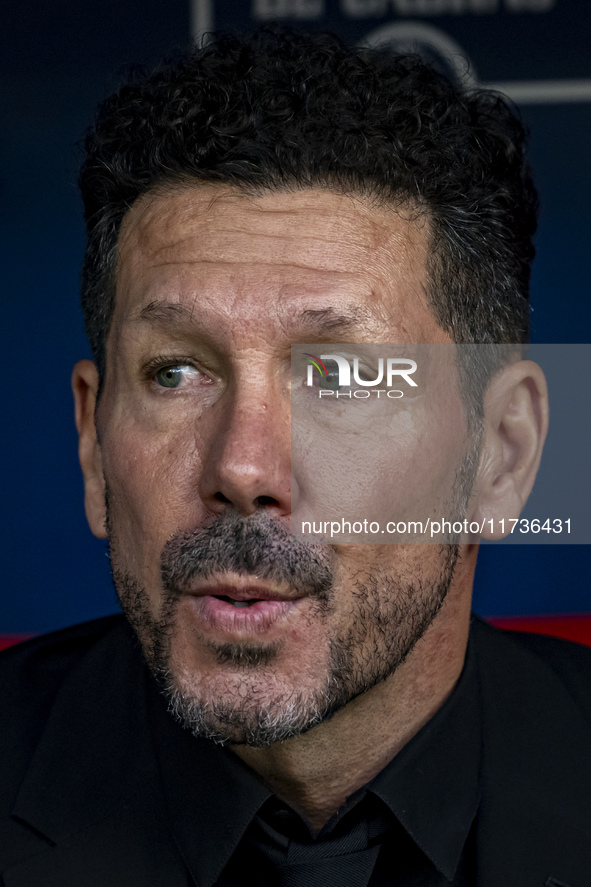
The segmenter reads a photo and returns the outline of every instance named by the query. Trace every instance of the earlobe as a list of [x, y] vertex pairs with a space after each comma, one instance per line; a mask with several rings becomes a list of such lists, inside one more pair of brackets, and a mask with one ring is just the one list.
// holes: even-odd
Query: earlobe
[[72, 376], [72, 385], [75, 407], [75, 419], [79, 437], [78, 453], [84, 479], [85, 493], [85, 507], [88, 523], [93, 534], [99, 538], [107, 538], [106, 525], [105, 486], [102, 464], [101, 450], [97, 435], [95, 420], [95, 410], [98, 392], [98, 373], [93, 362], [83, 359], [75, 365]]
[[531, 361], [520, 361], [505, 368], [493, 380], [484, 398], [484, 428], [481, 461], [477, 483], [474, 519], [484, 526], [483, 538], [499, 539], [508, 534], [511, 527], [510, 520], [518, 518], [534, 484], [548, 427], [549, 412], [546, 380], [540, 367]]

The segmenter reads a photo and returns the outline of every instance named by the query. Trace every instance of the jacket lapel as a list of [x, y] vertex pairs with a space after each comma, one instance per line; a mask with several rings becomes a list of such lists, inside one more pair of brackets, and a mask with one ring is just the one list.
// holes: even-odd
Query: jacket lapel
[[11, 815], [28, 831], [26, 856], [2, 874], [7, 887], [65, 887], [103, 887], [107, 884], [149, 887], [187, 887], [187, 875], [170, 833], [146, 719], [145, 674], [140, 656], [126, 626], [121, 626], [98, 642], [71, 670], [57, 695], [49, 720], [25, 776]]
[[187, 887], [189, 882], [186, 869], [174, 847], [174, 843], [166, 831], [158, 827], [158, 819], [138, 798], [135, 802], [81, 831], [63, 838], [57, 843], [20, 862], [3, 874], [5, 887], [87, 887], [104, 887], [111, 884], [120, 887]]
[[[99, 642], [73, 668], [63, 684], [21, 786], [12, 814], [23, 830], [22, 857], [3, 874], [5, 887], [103, 887], [107, 884], [129, 887], [187, 887], [187, 872], [171, 832], [146, 720], [145, 670], [126, 626], [122, 625]], [[587, 887], [591, 870], [591, 726], [583, 716], [581, 701], [572, 697], [573, 681], [564, 682], [560, 671], [535, 653], [536, 644], [516, 639], [476, 622], [474, 636], [483, 700], [483, 738], [482, 799], [478, 818], [477, 849], [478, 866], [477, 887]]]
[[479, 668], [483, 703], [483, 738], [482, 800], [478, 820], [478, 887], [541, 887], [554, 884], [564, 887], [587, 887], [591, 870], [591, 727], [571, 693], [556, 670], [535, 652], [539, 639], [531, 641], [531, 650], [524, 649], [524, 642], [477, 623]]

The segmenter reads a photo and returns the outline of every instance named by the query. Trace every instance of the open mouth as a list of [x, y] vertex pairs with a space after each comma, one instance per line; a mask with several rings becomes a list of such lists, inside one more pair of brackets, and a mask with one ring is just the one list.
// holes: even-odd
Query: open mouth
[[249, 607], [258, 602], [259, 599], [241, 600], [236, 600], [227, 596], [221, 595], [215, 595], [216, 598], [223, 601], [233, 605], [235, 607]]
[[197, 587], [189, 597], [193, 612], [204, 628], [228, 634], [243, 636], [249, 633], [260, 634], [280, 625], [292, 610], [297, 610], [301, 598], [283, 598], [280, 590], [269, 588], [262, 584], [222, 582], [218, 584], [208, 583]]

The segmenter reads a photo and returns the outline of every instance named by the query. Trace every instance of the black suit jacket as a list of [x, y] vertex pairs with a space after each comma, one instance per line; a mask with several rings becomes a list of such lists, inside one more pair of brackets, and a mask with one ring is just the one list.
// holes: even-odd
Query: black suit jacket
[[[187, 887], [186, 868], [175, 843], [173, 817], [167, 809], [147, 726], [145, 706], [145, 670], [130, 631], [122, 617], [110, 617], [40, 638], [3, 653], [0, 659], [2, 729], [0, 736], [0, 876], [7, 887]], [[475, 619], [471, 630], [481, 683], [483, 718], [482, 798], [477, 821], [477, 887], [591, 887], [591, 649], [553, 639], [501, 632]], [[211, 825], [205, 821], [193, 840], [207, 842]], [[207, 765], [203, 784], [195, 790], [213, 793], [217, 785], [207, 783]], [[217, 753], [205, 743], [195, 747], [205, 756]]]

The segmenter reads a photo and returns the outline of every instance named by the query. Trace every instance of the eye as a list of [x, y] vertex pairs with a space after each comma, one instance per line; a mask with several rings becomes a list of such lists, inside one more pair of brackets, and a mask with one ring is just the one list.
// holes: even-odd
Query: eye
[[338, 370], [329, 370], [327, 375], [319, 378], [319, 387], [323, 389], [337, 390], [340, 388], [339, 383], [339, 375]]
[[189, 365], [184, 364], [180, 365], [166, 366], [161, 368], [156, 372], [154, 377], [157, 383], [162, 387], [172, 389], [178, 388], [186, 385], [190, 377], [195, 377], [201, 375], [197, 369]]

